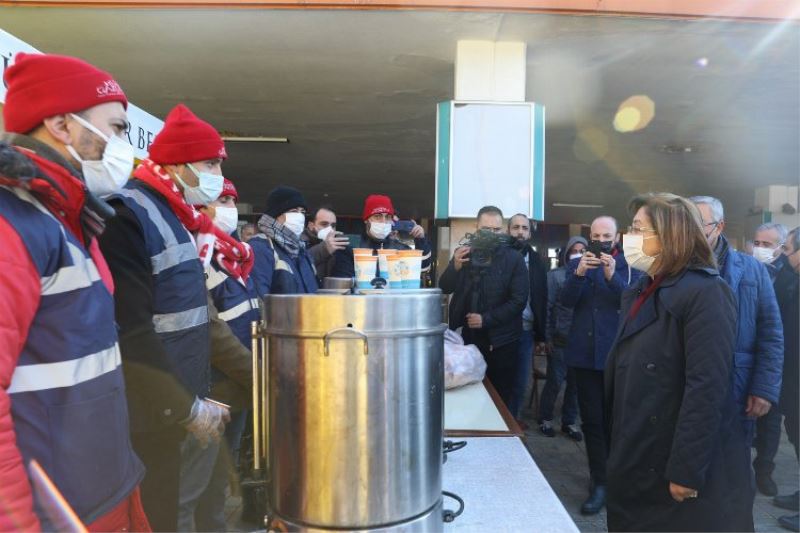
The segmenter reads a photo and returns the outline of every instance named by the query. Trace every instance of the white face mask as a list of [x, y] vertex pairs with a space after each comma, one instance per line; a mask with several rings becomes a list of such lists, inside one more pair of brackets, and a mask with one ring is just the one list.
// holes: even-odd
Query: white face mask
[[81, 164], [82, 172], [87, 188], [93, 193], [101, 197], [106, 197], [120, 190], [128, 180], [133, 169], [134, 161], [134, 147], [117, 136], [108, 137], [92, 124], [76, 115], [70, 114], [76, 121], [106, 142], [101, 160], [83, 160], [71, 145], [66, 145], [67, 151]]
[[576, 253], [569, 256], [569, 260], [573, 260], [582, 258], [583, 254], [581, 253]]
[[285, 220], [283, 223], [284, 226], [297, 236], [299, 237], [303, 230], [305, 223], [305, 216], [303, 213], [291, 212], [286, 212], [285, 215]]
[[387, 238], [390, 233], [391, 233], [392, 225], [391, 223], [387, 223], [371, 222], [369, 229], [369, 234], [376, 239], [381, 241]]
[[238, 209], [235, 207], [216, 206], [215, 209], [214, 223], [220, 230], [227, 234], [231, 234], [237, 227], [238, 219]]
[[762, 247], [753, 247], [753, 257], [760, 262], [764, 264], [771, 264], [775, 259], [775, 250], [770, 248]]
[[224, 180], [223, 176], [197, 170], [193, 165], [187, 164], [188, 168], [193, 172], [198, 179], [198, 185], [193, 187], [188, 186], [176, 172], [175, 176], [183, 188], [183, 196], [187, 203], [191, 205], [207, 205], [217, 199], [223, 190]]
[[658, 256], [649, 256], [644, 253], [643, 249], [644, 237], [641, 235], [624, 234], [623, 239], [623, 250], [624, 256], [630, 267], [648, 273], [657, 257]]
[[317, 238], [323, 241], [324, 241], [333, 230], [332, 226], [327, 226], [317, 232]]

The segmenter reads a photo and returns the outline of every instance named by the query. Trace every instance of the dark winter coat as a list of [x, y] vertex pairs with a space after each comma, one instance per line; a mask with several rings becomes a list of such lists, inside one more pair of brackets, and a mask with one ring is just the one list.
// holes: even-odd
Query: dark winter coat
[[283, 248], [267, 238], [264, 234], [260, 233], [253, 237], [248, 244], [252, 247], [254, 255], [254, 265], [251, 275], [254, 282], [258, 297], [262, 298], [270, 294], [309, 294], [316, 293], [318, 289], [318, 283], [313, 264], [305, 249], [301, 248], [297, 257], [294, 257]]
[[[736, 302], [730, 288], [712, 268], [693, 268], [666, 280], [644, 303], [634, 319], [628, 317], [631, 306], [651, 280], [644, 276], [624, 294], [621, 309], [623, 319], [606, 365], [605, 384], [610, 440], [608, 464], [608, 526], [611, 531], [740, 531], [749, 526], [737, 523], [733, 494], [749, 485], [749, 451], [737, 426], [736, 406], [732, 392], [733, 350], [736, 334]], [[670, 482], [697, 490], [700, 497], [678, 503], [672, 499], [669, 489]]]
[[534, 319], [533, 322], [533, 332], [535, 342], [546, 342], [548, 289], [547, 274], [547, 269], [544, 261], [541, 257], [532, 247], [528, 246], [523, 256], [528, 262], [528, 268], [530, 291], [529, 300]]
[[[732, 289], [737, 300], [738, 312], [738, 321], [734, 363], [735, 367], [734, 384], [734, 392], [740, 407], [740, 413], [743, 418], [748, 395], [753, 395], [775, 403], [779, 400], [783, 362], [783, 332], [782, 323], [773, 286], [767, 269], [753, 257], [731, 250], [722, 264], [721, 275]], [[746, 419], [746, 424], [753, 426], [752, 420]]]
[[615, 272], [610, 281], [606, 281], [602, 267], [587, 271], [586, 276], [579, 276], [575, 273], [579, 262], [578, 258], [569, 262], [565, 285], [561, 292], [560, 300], [563, 306], [573, 309], [573, 318], [568, 341], [564, 351], [565, 363], [571, 367], [598, 370], [604, 370], [607, 355], [613, 341], [618, 324], [620, 301], [623, 290], [639, 277], [640, 273], [629, 268], [622, 252], [618, 252], [614, 255], [616, 263]]
[[800, 277], [792, 268], [785, 256], [781, 256], [778, 260], [783, 263], [779, 270], [774, 283], [774, 287], [783, 323], [784, 345], [783, 380], [780, 405], [784, 412], [793, 409], [795, 413], [798, 408], [797, 396], [798, 382], [800, 378], [800, 369], [798, 368], [800, 361]]
[[[522, 256], [518, 251], [509, 247], [501, 247], [496, 251], [491, 264], [481, 277], [477, 311], [482, 315], [484, 331], [488, 333], [490, 344], [496, 348], [518, 340], [522, 331], [522, 314], [529, 296], [529, 275]], [[444, 294], [453, 294], [449, 308], [449, 327], [453, 330], [466, 325], [466, 314], [475, 311], [471, 308], [473, 288], [472, 264], [467, 263], [457, 272], [452, 259], [439, 280], [439, 286]]]
[[582, 237], [576, 236], [571, 238], [561, 253], [562, 266], [547, 272], [547, 319], [546, 340], [559, 348], [563, 348], [566, 344], [572, 324], [573, 309], [562, 304], [560, 300], [560, 295], [566, 281], [567, 271], [567, 265], [569, 261], [568, 252], [575, 244], [580, 243], [588, 247], [588, 242]]
[[308, 255], [314, 264], [318, 281], [322, 282], [325, 278], [330, 276], [334, 268], [336, 260], [335, 256], [329, 252], [325, 244], [318, 238], [310, 233], [307, 227], [301, 235], [301, 239], [306, 243], [306, 250]]

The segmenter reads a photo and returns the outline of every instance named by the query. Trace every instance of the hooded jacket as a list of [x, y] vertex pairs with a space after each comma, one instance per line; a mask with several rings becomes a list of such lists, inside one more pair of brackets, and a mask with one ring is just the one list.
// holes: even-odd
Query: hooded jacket
[[586, 239], [580, 236], [570, 238], [561, 254], [561, 266], [547, 273], [547, 323], [546, 340], [563, 349], [566, 344], [572, 322], [573, 310], [563, 305], [560, 300], [560, 295], [566, 281], [569, 250], [576, 244], [580, 243], [588, 247]]

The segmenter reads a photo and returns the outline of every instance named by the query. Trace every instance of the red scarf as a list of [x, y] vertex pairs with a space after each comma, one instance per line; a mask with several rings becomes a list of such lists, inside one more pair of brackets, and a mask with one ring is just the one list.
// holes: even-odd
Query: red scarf
[[658, 275], [653, 279], [649, 285], [639, 296], [631, 308], [628, 316], [632, 321], [636, 317], [639, 311], [648, 298], [654, 293], [665, 279], [665, 275]]
[[143, 182], [160, 194], [167, 200], [171, 209], [186, 229], [194, 234], [199, 258], [205, 267], [209, 266], [213, 255], [219, 265], [241, 283], [245, 284], [253, 265], [253, 255], [250, 247], [219, 230], [213, 223], [212, 219], [188, 204], [170, 176], [163, 168], [146, 158], [134, 172], [133, 177]]
[[52, 182], [38, 178], [34, 178], [27, 181], [0, 175], [0, 185], [28, 189], [63, 226], [85, 246], [97, 268], [102, 281], [110, 292], [114, 293], [113, 279], [109, 268], [94, 236], [84, 234], [81, 224], [81, 213], [85, 199], [85, 185], [62, 166], [26, 148], [15, 147], [15, 149], [35, 163], [39, 168]]

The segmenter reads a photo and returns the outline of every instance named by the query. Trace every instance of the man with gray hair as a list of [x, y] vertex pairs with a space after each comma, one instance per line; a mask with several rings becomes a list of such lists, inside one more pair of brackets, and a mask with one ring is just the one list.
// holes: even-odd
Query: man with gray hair
[[[776, 260], [782, 256], [783, 246], [786, 241], [788, 230], [784, 225], [777, 223], [764, 223], [756, 229], [753, 241], [753, 257], [764, 265], [772, 265], [776, 263]], [[768, 267], [771, 277], [774, 278], [777, 271]]]
[[[753, 258], [732, 249], [723, 233], [725, 225], [723, 205], [718, 199], [706, 196], [697, 196], [690, 198], [697, 206], [702, 218], [702, 229], [716, 257], [719, 271], [736, 295], [738, 308], [737, 336], [734, 357], [734, 370], [732, 378], [734, 397], [740, 408], [741, 420], [749, 455], [754, 431], [754, 420], [768, 413], [772, 405], [777, 403], [780, 394], [783, 363], [783, 334], [781, 318], [770, 276], [764, 266]], [[741, 499], [742, 520], [746, 522], [743, 527], [752, 528], [752, 507], [755, 496], [755, 487], [751, 485], [745, 495], [733, 493], [732, 498]], [[761, 474], [759, 488], [771, 488]]]
[[[757, 485], [760, 491], [768, 496], [776, 496], [778, 488], [771, 476], [775, 468], [774, 459], [780, 444], [781, 430], [781, 410], [774, 406], [767, 414], [759, 418], [756, 422], [756, 434], [754, 443], [756, 451], [756, 458], [753, 463], [755, 471]], [[754, 246], [752, 255], [758, 261], [764, 264], [773, 282], [773, 287], [778, 298], [777, 274], [784, 268], [790, 268], [786, 256], [782, 253], [788, 232], [784, 225], [772, 222], [763, 224], [756, 229], [753, 240]]]

